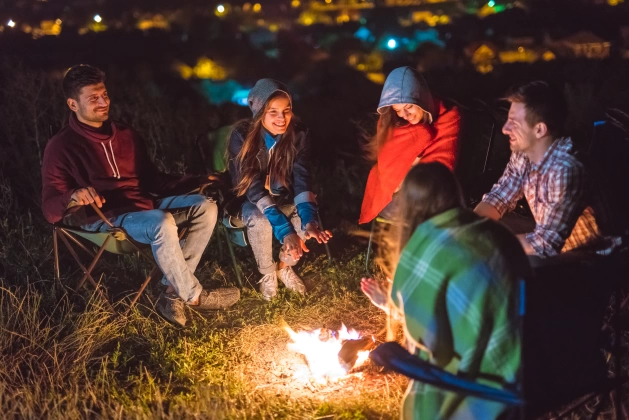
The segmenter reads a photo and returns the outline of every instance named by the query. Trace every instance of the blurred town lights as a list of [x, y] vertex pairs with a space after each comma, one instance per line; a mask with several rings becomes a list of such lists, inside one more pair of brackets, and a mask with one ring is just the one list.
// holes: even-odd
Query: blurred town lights
[[495, 2], [494, 0], [491, 0], [487, 3], [489, 7], [494, 7], [496, 3]]
[[216, 10], [220, 13], [224, 13], [225, 11], [225, 7], [221, 4], [218, 5]]
[[56, 25], [60, 25], [62, 24], [62, 20], [61, 19], [57, 19], [55, 22]]
[[388, 46], [386, 47], [392, 50], [396, 48], [397, 46], [397, 41], [394, 39], [392, 38], [388, 40], [386, 45]]
[[12, 20], [10, 19], [7, 24], [7, 26], [11, 27], [12, 28], [16, 26], [16, 23]]
[[102, 17], [98, 14], [93, 17], [93, 20], [98, 23], [102, 22]]
[[261, 11], [262, 7], [260, 3], [257, 3], [253, 5], [253, 11], [256, 12], [256, 13]]

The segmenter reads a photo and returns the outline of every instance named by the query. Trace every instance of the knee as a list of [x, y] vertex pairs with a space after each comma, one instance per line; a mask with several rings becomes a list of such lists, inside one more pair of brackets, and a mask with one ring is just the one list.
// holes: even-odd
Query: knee
[[195, 204], [196, 209], [195, 216], [196, 216], [205, 223], [211, 224], [215, 224], [218, 216], [218, 206], [213, 200], [209, 200], [202, 196], [198, 196], [200, 197], [199, 203]]
[[256, 208], [257, 207], [252, 206], [252, 208], [243, 208], [243, 218], [246, 225], [247, 229], [272, 229], [270, 223], [265, 215]]
[[152, 218], [151, 228], [149, 233], [152, 233], [152, 237], [154, 240], [159, 238], [166, 237], [172, 234], [177, 235], [177, 227], [176, 222], [173, 216], [170, 212], [163, 211], [154, 211]]

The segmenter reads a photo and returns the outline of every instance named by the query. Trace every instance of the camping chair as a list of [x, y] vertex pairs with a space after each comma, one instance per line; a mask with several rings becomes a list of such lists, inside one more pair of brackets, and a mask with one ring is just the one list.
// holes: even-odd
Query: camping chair
[[[499, 127], [498, 117], [494, 109], [489, 105], [479, 100], [472, 106], [464, 105], [452, 99], [447, 100], [457, 106], [463, 117], [461, 126], [459, 158], [455, 172], [460, 182], [465, 197], [472, 205], [479, 201], [479, 196], [491, 183], [488, 178], [495, 136]], [[365, 271], [368, 277], [371, 277], [370, 262], [373, 245], [374, 233], [378, 225], [392, 225], [391, 221], [379, 216], [374, 219], [371, 223], [368, 245], [365, 260]], [[480, 149], [477, 145], [484, 140], [486, 146]]]
[[[100, 219], [110, 227], [109, 232], [92, 232], [83, 230], [79, 228], [66, 226], [59, 224], [53, 224], [53, 246], [55, 270], [55, 280], [60, 281], [60, 273], [58, 245], [58, 240], [60, 239], [84, 274], [74, 289], [76, 293], [84, 286], [86, 281], [90, 282], [97, 292], [107, 303], [112, 308], [107, 298], [101, 291], [92, 275], [94, 269], [104, 252], [120, 255], [137, 254], [139, 258], [143, 258], [152, 264], [152, 268], [129, 305], [129, 311], [135, 305], [150, 281], [160, 270], [149, 252], [145, 252], [150, 247], [136, 242], [127, 235], [122, 228], [115, 227], [94, 203], [90, 204]], [[93, 258], [87, 268], [82, 262], [72, 244], [77, 246]], [[80, 239], [86, 240], [99, 247], [96, 252], [88, 248]], [[180, 231], [179, 240], [183, 238], [188, 228], [183, 227]]]

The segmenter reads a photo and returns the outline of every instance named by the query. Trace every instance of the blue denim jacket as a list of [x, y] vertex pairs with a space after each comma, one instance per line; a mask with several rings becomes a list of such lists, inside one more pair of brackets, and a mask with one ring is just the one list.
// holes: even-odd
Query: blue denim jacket
[[[266, 215], [273, 228], [274, 234], [278, 240], [283, 241], [284, 237], [295, 232], [287, 217], [276, 206], [294, 201], [304, 229], [306, 224], [311, 223], [317, 224], [318, 218], [316, 196], [312, 191], [312, 182], [309, 157], [309, 138], [307, 129], [299, 123], [293, 121], [295, 133], [295, 141], [296, 155], [293, 163], [292, 176], [289, 180], [288, 188], [277, 182], [271, 182], [270, 191], [265, 188], [265, 183], [268, 172], [269, 150], [263, 138], [259, 138], [259, 149], [257, 157], [260, 164], [260, 172], [254, 179], [246, 193], [247, 199]], [[242, 147], [250, 126], [250, 120], [236, 125], [231, 134], [228, 147], [229, 161], [229, 169], [233, 185], [237, 185], [241, 178], [241, 174], [235, 162], [235, 158]]]

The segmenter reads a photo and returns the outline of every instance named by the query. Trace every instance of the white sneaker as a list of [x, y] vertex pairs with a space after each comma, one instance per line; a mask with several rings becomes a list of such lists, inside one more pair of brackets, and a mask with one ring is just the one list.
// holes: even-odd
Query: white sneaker
[[259, 282], [260, 286], [260, 291], [262, 295], [263, 299], [269, 301], [277, 295], [278, 285], [277, 275], [275, 271], [263, 276]]
[[290, 266], [287, 266], [277, 271], [277, 276], [282, 283], [290, 290], [298, 293], [304, 295], [306, 290], [305, 286], [303, 282]]

